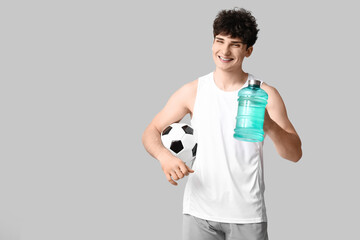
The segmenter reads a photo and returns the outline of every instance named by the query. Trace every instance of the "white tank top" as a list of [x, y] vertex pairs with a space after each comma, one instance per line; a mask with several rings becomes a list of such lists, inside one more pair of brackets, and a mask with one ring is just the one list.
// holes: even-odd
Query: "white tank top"
[[[233, 223], [254, 223], [267, 221], [264, 193], [265, 189], [263, 171], [263, 142], [245, 142], [237, 140], [233, 137], [238, 106], [237, 97], [238, 90], [229, 92], [219, 89], [214, 83], [213, 72], [198, 79], [197, 93], [191, 123], [197, 132], [198, 141], [197, 154], [193, 167], [195, 172], [190, 174], [185, 188], [183, 202], [183, 213], [192, 215], [203, 219], [220, 222]], [[248, 86], [249, 79], [254, 79], [253, 75], [249, 74], [248, 79], [243, 87]]]

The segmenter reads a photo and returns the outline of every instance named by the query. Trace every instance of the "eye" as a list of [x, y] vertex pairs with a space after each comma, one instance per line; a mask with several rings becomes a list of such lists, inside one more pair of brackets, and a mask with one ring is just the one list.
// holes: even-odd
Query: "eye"
[[240, 44], [235, 44], [232, 46], [239, 47], [240, 47]]

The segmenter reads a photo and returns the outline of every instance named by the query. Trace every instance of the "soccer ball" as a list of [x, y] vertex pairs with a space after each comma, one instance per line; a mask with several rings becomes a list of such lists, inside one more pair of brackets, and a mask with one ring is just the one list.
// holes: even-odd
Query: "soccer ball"
[[173, 123], [164, 129], [161, 134], [161, 140], [163, 145], [175, 156], [181, 159], [187, 166], [192, 167], [194, 161], [196, 156], [197, 144], [196, 133], [190, 125], [182, 123]]

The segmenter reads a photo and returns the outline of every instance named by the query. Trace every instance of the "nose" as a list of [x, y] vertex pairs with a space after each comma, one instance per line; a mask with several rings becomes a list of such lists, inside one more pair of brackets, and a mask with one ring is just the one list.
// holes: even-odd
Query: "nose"
[[230, 50], [229, 45], [225, 44], [222, 46], [221, 53], [224, 54], [226, 56], [230, 55]]

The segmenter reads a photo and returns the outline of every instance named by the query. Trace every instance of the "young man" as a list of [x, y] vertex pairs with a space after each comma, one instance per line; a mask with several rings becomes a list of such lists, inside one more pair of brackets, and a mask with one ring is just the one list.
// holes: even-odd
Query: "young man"
[[[267, 219], [264, 198], [263, 158], [263, 142], [254, 143], [236, 140], [233, 136], [236, 121], [237, 109], [237, 94], [240, 89], [247, 86], [249, 80], [255, 77], [243, 71], [242, 66], [243, 60], [251, 55], [258, 34], [256, 19], [246, 9], [221, 10], [213, 23], [213, 32], [214, 38], [212, 53], [216, 67], [215, 71], [186, 84], [172, 95], [166, 105], [155, 117], [146, 129], [143, 135], [143, 143], [147, 151], [159, 161], [167, 179], [172, 185], [177, 185], [176, 181], [185, 177], [189, 176], [184, 195], [183, 210], [183, 238], [196, 240], [243, 239], [250, 239], [263, 240], [268, 239], [267, 230]], [[271, 138], [280, 156], [296, 163], [302, 155], [300, 138], [288, 118], [284, 102], [276, 89], [261, 81], [261, 88], [267, 92], [269, 96], [263, 126], [265, 134]], [[191, 119], [191, 124], [197, 130], [198, 136], [197, 156], [192, 169], [170, 153], [161, 143], [160, 135], [162, 130], [171, 123], [178, 122], [189, 112]]]

